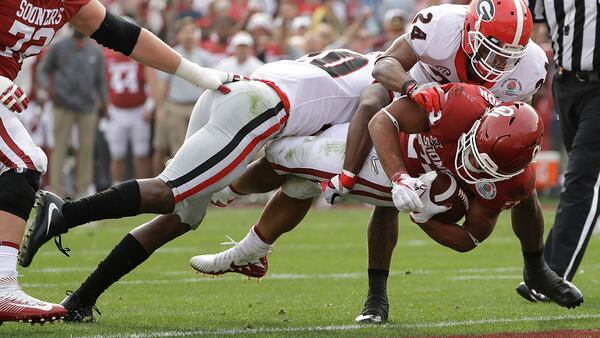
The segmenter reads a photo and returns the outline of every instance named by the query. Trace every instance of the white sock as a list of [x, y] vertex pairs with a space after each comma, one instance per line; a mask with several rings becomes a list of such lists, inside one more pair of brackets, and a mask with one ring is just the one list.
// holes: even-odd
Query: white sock
[[273, 245], [265, 243], [257, 234], [254, 229], [254, 227], [252, 227], [249, 232], [244, 239], [240, 242], [240, 246], [243, 246], [245, 252], [250, 256], [263, 256], [267, 255], [272, 248]]
[[0, 275], [5, 275], [16, 274], [16, 270], [17, 262], [18, 250], [15, 248], [10, 246], [0, 245]]

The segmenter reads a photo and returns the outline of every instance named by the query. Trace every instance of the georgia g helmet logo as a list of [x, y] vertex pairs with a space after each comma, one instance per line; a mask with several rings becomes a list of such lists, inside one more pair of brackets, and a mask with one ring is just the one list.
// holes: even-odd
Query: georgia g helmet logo
[[495, 14], [495, 8], [494, 4], [492, 0], [478, 0], [477, 5], [477, 14], [480, 19], [487, 22], [492, 21], [493, 18]]

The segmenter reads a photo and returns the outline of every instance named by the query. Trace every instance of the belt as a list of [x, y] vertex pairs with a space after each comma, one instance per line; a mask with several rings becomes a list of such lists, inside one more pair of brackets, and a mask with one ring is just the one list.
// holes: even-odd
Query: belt
[[591, 71], [573, 71], [567, 70], [561, 67], [559, 67], [557, 75], [559, 79], [566, 77], [572, 77], [576, 78], [579, 82], [600, 82], [600, 72], [595, 70]]

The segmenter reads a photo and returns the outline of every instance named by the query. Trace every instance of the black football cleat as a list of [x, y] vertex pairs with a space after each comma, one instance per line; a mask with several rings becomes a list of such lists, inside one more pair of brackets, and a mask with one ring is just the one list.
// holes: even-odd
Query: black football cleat
[[353, 320], [357, 323], [374, 324], [381, 324], [386, 323], [388, 319], [389, 309], [389, 305], [387, 295], [377, 295], [369, 292], [367, 299], [363, 308], [360, 314]]
[[521, 282], [516, 289], [517, 293], [522, 297], [528, 301], [533, 302], [551, 302], [552, 300], [544, 295], [539, 293], [534, 290], [529, 288], [524, 282]]
[[[572, 283], [560, 277], [545, 264], [543, 268], [530, 271], [524, 268], [524, 285], [530, 290], [528, 299], [524, 289], [520, 285], [517, 289], [517, 293], [532, 302], [532, 296], [535, 301], [540, 301], [547, 297], [552, 301], [563, 307], [570, 308], [575, 308], [583, 303], [583, 295], [579, 289]], [[531, 291], [535, 293], [534, 295]]]
[[53, 238], [58, 249], [67, 256], [70, 249], [62, 246], [61, 235], [68, 231], [62, 212], [62, 207], [65, 202], [58, 196], [50, 192], [44, 191], [39, 191], [36, 197], [36, 214], [25, 233], [18, 259], [19, 265], [25, 268], [29, 266], [40, 247]]
[[102, 315], [94, 303], [87, 302], [82, 299], [77, 292], [73, 292], [69, 290], [67, 292], [67, 297], [60, 303], [67, 311], [67, 315], [62, 319], [66, 322], [85, 323], [90, 323], [96, 321], [93, 312], [94, 310], [100, 315]]

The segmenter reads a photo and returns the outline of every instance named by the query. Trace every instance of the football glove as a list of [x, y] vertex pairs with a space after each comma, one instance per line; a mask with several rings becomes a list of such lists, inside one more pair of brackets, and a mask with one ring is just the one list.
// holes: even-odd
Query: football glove
[[394, 204], [399, 211], [407, 213], [421, 211], [423, 204], [417, 192], [418, 189], [424, 190], [427, 187], [423, 187], [423, 182], [418, 178], [414, 178], [405, 172], [398, 172], [392, 176], [391, 180], [392, 184], [392, 196]]
[[408, 86], [406, 92], [410, 100], [416, 103], [428, 112], [437, 112], [441, 111], [445, 102], [445, 95], [444, 91], [438, 83], [432, 82], [423, 84], [415, 82]]
[[248, 78], [237, 74], [229, 73], [209, 68], [202, 67], [184, 58], [183, 57], [174, 75], [176, 75], [201, 88], [217, 90], [224, 94], [228, 94], [231, 90], [223, 84], [243, 80], [248, 80]]
[[356, 175], [347, 170], [343, 170], [343, 172], [333, 177], [329, 180], [325, 180], [321, 182], [321, 186], [324, 197], [327, 202], [332, 205], [334, 204], [337, 197], [341, 197], [345, 195], [351, 191], [357, 179]]
[[421, 197], [421, 201], [423, 205], [422, 210], [418, 212], [411, 212], [410, 216], [414, 223], [423, 223], [427, 222], [430, 218], [437, 214], [442, 213], [450, 209], [450, 205], [446, 205], [442, 206], [436, 204], [431, 201], [430, 195], [430, 191], [432, 183], [437, 176], [437, 171], [431, 171], [427, 173], [420, 176], [419, 179], [422, 183], [418, 190], [418, 192]]
[[28, 99], [23, 89], [18, 86], [11, 80], [3, 76], [0, 76], [0, 103], [4, 106], [11, 111], [16, 113], [20, 113], [26, 109], [28, 105]]
[[234, 202], [235, 200], [243, 195], [239, 194], [235, 192], [228, 186], [223, 189], [213, 194], [211, 198], [211, 203], [218, 207], [226, 207]]

